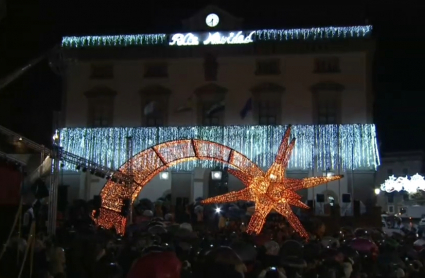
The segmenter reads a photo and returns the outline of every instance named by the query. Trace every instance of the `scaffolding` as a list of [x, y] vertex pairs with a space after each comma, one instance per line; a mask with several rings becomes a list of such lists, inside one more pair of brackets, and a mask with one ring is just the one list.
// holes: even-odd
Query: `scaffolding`
[[[63, 150], [56, 139], [51, 150], [43, 145], [35, 143], [35, 142], [20, 135], [0, 125], [0, 134], [6, 135], [13, 140], [21, 142], [30, 149], [40, 153], [41, 157], [41, 164], [45, 161], [44, 158], [48, 156], [51, 158], [49, 195], [48, 226], [48, 232], [54, 235], [56, 231], [57, 207], [57, 193], [59, 182], [60, 165], [63, 163], [69, 163], [89, 171], [90, 173], [109, 179], [115, 183], [132, 184], [133, 182], [133, 176], [125, 174], [118, 170], [114, 170], [84, 158]], [[0, 156], [6, 157], [10, 160], [23, 165], [23, 163], [4, 153], [0, 152]], [[36, 170], [41, 172], [39, 166]], [[58, 134], [54, 135], [59, 138]]]

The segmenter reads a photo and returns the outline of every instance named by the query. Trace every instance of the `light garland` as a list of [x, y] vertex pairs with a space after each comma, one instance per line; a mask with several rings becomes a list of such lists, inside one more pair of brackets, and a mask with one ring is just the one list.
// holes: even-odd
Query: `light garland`
[[233, 174], [243, 182], [246, 187], [245, 189], [206, 199], [201, 203], [208, 204], [225, 203], [241, 201], [251, 201], [255, 202], [255, 211], [248, 225], [247, 232], [258, 234], [260, 233], [268, 215], [273, 209], [285, 217], [294, 230], [306, 239], [308, 235], [299, 220], [294, 214], [290, 206], [295, 206], [307, 209], [310, 208], [301, 201], [301, 197], [294, 191], [314, 187], [321, 184], [341, 179], [344, 176], [320, 177], [313, 177], [302, 179], [291, 179], [285, 177], [285, 171], [288, 165], [291, 154], [295, 145], [295, 138], [289, 143], [291, 130], [289, 126], [280, 146], [274, 162], [267, 172], [263, 172], [257, 167], [253, 167], [249, 165], [239, 170], [229, 169], [229, 173]]
[[95, 36], [70, 36], [62, 38], [62, 47], [69, 48], [97, 47], [125, 47], [130, 46], [153, 45], [158, 45], [165, 44], [167, 40], [167, 34], [137, 34], [135, 35], [117, 35]]
[[390, 193], [395, 191], [399, 192], [401, 191], [405, 191], [409, 193], [409, 194], [413, 194], [418, 192], [418, 190], [422, 190], [425, 191], [425, 181], [424, 177], [418, 174], [416, 174], [410, 177], [399, 177], [397, 178], [393, 175], [388, 178], [381, 186], [381, 190]]
[[125, 232], [126, 225], [127, 219], [118, 213], [104, 208], [100, 208], [99, 211], [99, 215], [97, 219], [95, 216], [95, 211], [92, 212], [92, 219], [94, 220], [95, 224], [102, 227], [106, 229], [110, 229], [115, 228], [115, 229], [118, 235], [119, 234], [123, 235]]
[[[274, 161], [274, 154], [277, 150], [286, 127], [282, 126], [226, 126], [212, 127], [191, 126], [187, 127], [118, 128], [65, 128], [60, 131], [61, 145], [64, 150], [112, 169], [119, 169], [127, 161], [127, 137], [133, 137], [133, 155], [162, 143], [180, 139], [200, 139], [215, 142], [229, 147], [246, 155], [257, 165], [262, 168], [268, 168]], [[296, 125], [292, 127], [292, 135], [297, 138], [297, 144], [294, 149], [293, 156], [287, 169], [323, 171], [336, 169], [339, 164], [342, 170], [365, 169], [375, 170], [379, 163], [379, 159], [375, 126], [371, 124], [356, 125]], [[191, 171], [194, 167], [213, 168], [220, 164], [214, 161], [203, 161], [195, 160], [187, 163], [175, 165], [173, 169], [179, 171]], [[72, 170], [74, 166], [66, 164], [64, 168]]]
[[[256, 35], [252, 36], [254, 41], [281, 41], [304, 40], [316, 40], [337, 39], [360, 38], [370, 37], [372, 30], [372, 26], [368, 25], [364, 26], [338, 27], [324, 27], [304, 29], [268, 29], [252, 31]], [[137, 34], [135, 35], [117, 35], [95, 36], [68, 36], [62, 38], [62, 47], [67, 48], [100, 47], [124, 47], [131, 46], [154, 45], [167, 45], [172, 38], [173, 35], [161, 34]]]
[[281, 41], [304, 40], [314, 40], [337, 39], [362, 38], [370, 36], [373, 28], [370, 24], [365, 26], [339, 27], [327, 27], [304, 29], [276, 29], [268, 30], [270, 29], [260, 30], [256, 30], [256, 40], [263, 41]]

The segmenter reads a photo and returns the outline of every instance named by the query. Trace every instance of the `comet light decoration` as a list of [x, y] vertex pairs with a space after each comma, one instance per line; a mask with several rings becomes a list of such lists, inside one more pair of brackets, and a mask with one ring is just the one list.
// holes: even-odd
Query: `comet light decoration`
[[295, 145], [295, 138], [290, 141], [291, 127], [289, 126], [286, 131], [280, 146], [274, 162], [267, 172], [262, 171], [257, 167], [245, 167], [241, 169], [229, 169], [229, 172], [241, 180], [246, 187], [245, 189], [231, 192], [204, 200], [204, 204], [224, 203], [240, 201], [251, 201], [255, 202], [255, 211], [248, 225], [247, 232], [256, 234], [260, 233], [268, 215], [273, 209], [285, 217], [294, 230], [306, 239], [308, 235], [299, 220], [292, 211], [291, 206], [295, 206], [306, 209], [310, 208], [301, 201], [301, 196], [296, 193], [296, 191], [317, 186], [329, 182], [341, 179], [344, 176], [318, 177], [312, 177], [301, 179], [286, 178], [285, 173], [293, 149]]

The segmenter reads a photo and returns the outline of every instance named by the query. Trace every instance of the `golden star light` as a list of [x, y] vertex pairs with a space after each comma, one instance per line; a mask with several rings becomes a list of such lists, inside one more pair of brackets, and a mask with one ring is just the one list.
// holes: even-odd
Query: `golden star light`
[[245, 169], [229, 169], [228, 171], [243, 182], [246, 188], [241, 190], [206, 199], [202, 203], [206, 204], [225, 203], [240, 201], [250, 201], [255, 202], [255, 212], [251, 218], [247, 230], [248, 233], [260, 233], [269, 213], [274, 210], [284, 216], [296, 232], [307, 239], [308, 235], [303, 226], [293, 212], [291, 206], [295, 206], [306, 209], [310, 208], [301, 201], [301, 196], [296, 193], [298, 190], [310, 188], [333, 181], [341, 179], [343, 175], [327, 177], [314, 177], [299, 179], [286, 178], [285, 172], [293, 149], [295, 145], [295, 138], [290, 141], [291, 127], [289, 126], [285, 133], [274, 162], [267, 172], [262, 171], [259, 167], [248, 167]]

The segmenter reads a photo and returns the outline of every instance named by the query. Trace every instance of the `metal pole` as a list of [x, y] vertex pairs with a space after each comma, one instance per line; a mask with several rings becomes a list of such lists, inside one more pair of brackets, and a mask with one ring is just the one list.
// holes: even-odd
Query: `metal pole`
[[351, 202], [352, 214], [354, 217], [354, 157], [355, 139], [355, 131], [353, 126], [352, 138], [353, 137], [352, 149], [352, 153], [351, 176]]
[[[132, 158], [131, 160], [133, 153], [133, 144], [132, 137], [128, 136], [130, 137], [127, 137], [126, 147], [127, 149], [127, 161], [129, 162], [128, 165], [128, 175], [131, 177], [133, 177], [133, 171]], [[133, 203], [132, 196], [130, 196], [130, 203], [129, 220], [129, 224], [132, 224], [133, 222]], [[131, 180], [128, 185], [127, 183], [127, 186], [132, 187], [133, 185]]]
[[59, 135], [54, 142], [56, 146], [52, 152], [51, 172], [50, 179], [49, 202], [48, 228], [49, 234], [55, 235], [56, 231], [57, 209], [57, 197], [59, 181], [60, 170], [59, 169], [60, 162], [59, 145]]
[[[43, 150], [40, 154], [40, 163], [39, 174], [39, 178], [43, 177], [42, 176], [43, 170], [43, 164], [45, 157], [44, 151]], [[44, 150], [44, 146], [42, 144], [42, 146]]]

